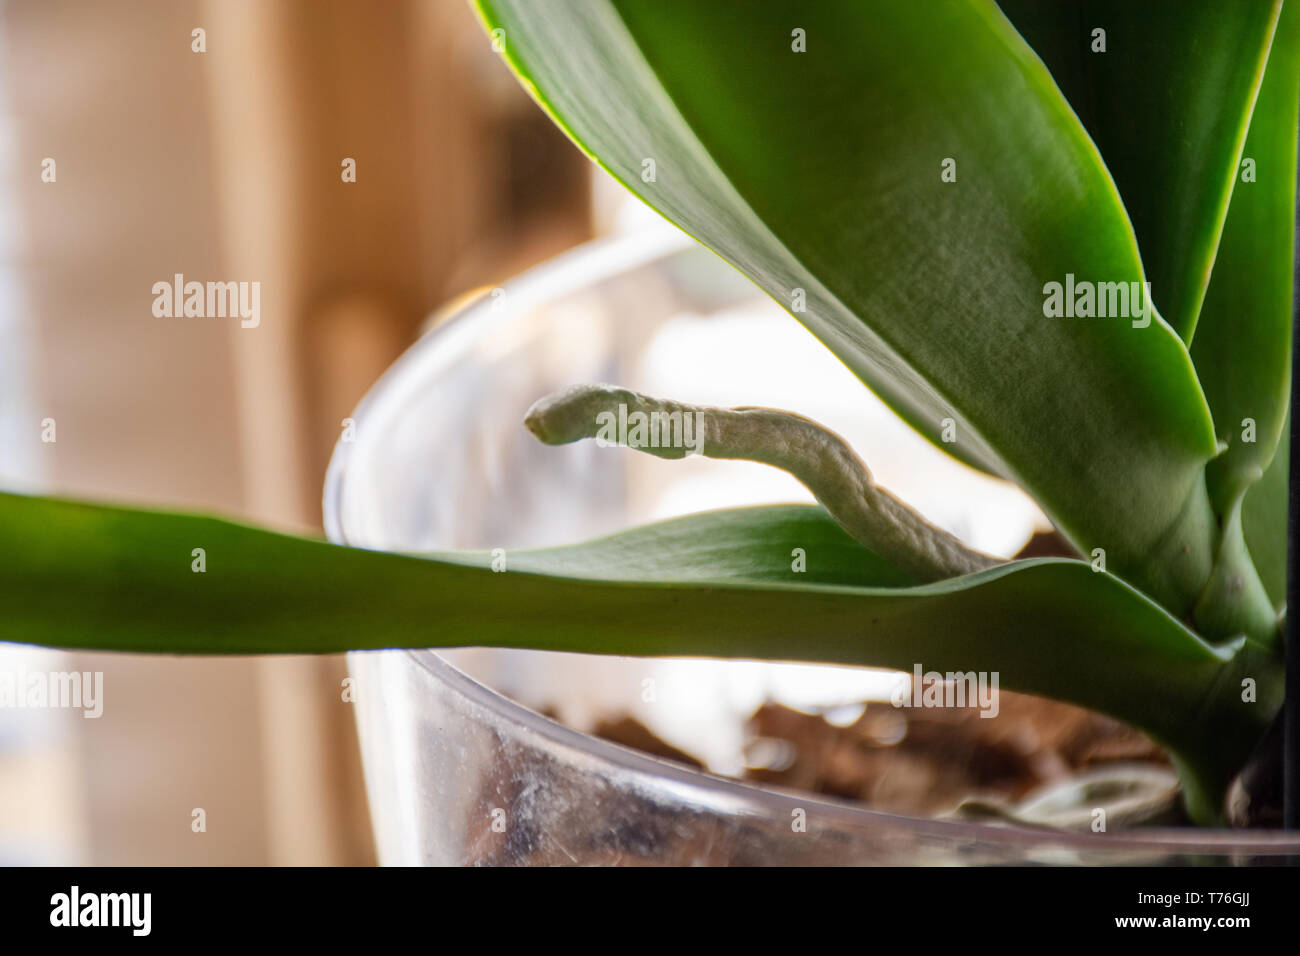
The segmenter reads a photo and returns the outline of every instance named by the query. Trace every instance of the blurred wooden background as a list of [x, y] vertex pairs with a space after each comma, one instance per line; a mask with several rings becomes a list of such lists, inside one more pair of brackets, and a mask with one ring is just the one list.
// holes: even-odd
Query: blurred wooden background
[[[39, 442], [39, 417], [56, 418], [58, 441], [34, 449], [45, 484], [56, 493], [215, 511], [293, 530], [319, 532], [321, 480], [344, 416], [438, 305], [476, 286], [490, 285], [583, 240], [591, 233], [588, 165], [514, 83], [464, 0], [210, 0], [8, 0], [0, 22], [18, 221], [17, 270], [30, 306], [32, 441]], [[87, 863], [348, 864], [374, 861], [350, 705], [341, 701], [342, 658], [206, 659], [79, 655], [67, 666], [105, 672], [105, 714], [100, 720], [76, 720], [78, 793], [68, 794], [63, 776], [27, 784], [35, 799], [61, 800]], [[242, 330], [237, 320], [154, 318], [151, 287], [176, 273], [202, 281], [261, 281], [261, 326]], [[40, 182], [43, 157], [57, 160], [57, 182]], [[207, 832], [191, 832], [191, 810], [206, 810]], [[343, 158], [356, 159], [357, 182], [341, 181]], [[193, 29], [205, 29], [206, 53], [192, 51]]]

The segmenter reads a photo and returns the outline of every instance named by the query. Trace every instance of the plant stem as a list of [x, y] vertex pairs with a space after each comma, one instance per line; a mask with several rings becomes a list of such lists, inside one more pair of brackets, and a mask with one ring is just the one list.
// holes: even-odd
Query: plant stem
[[[543, 443], [560, 445], [591, 437], [665, 458], [680, 459], [694, 452], [710, 458], [755, 461], [785, 470], [802, 482], [849, 536], [923, 583], [956, 577], [999, 565], [1001, 560], [966, 547], [959, 539], [934, 525], [875, 483], [869, 469], [841, 437], [808, 418], [783, 411], [756, 407], [726, 409], [653, 398], [620, 387], [586, 383], [554, 393], [537, 401], [526, 415], [525, 424]], [[624, 422], [647, 422], [641, 441], [630, 441]], [[661, 430], [677, 440], [662, 441]], [[620, 428], [608, 429], [616, 421]]]

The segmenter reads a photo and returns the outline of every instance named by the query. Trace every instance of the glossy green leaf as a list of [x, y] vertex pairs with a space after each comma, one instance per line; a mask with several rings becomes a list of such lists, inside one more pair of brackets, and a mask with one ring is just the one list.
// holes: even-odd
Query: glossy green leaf
[[1238, 178], [1199, 326], [1190, 351], [1212, 410], [1218, 435], [1228, 449], [1208, 467], [1209, 488], [1221, 514], [1268, 467], [1273, 458], [1290, 405], [1292, 306], [1294, 278], [1298, 115], [1300, 111], [1300, 3], [1289, 3], [1283, 12], [1251, 122]]
[[1246, 491], [1242, 506], [1242, 522], [1246, 544], [1260, 575], [1261, 580], [1275, 608], [1284, 607], [1287, 599], [1287, 552], [1290, 432], [1290, 416], [1284, 422], [1283, 437], [1277, 446], [1277, 451], [1261, 479]]
[[[1232, 679], [1238, 665], [1231, 648], [1212, 648], [1136, 590], [1082, 562], [1054, 559], [1012, 563], [978, 574], [920, 587], [886, 587], [900, 576], [844, 534], [824, 512], [809, 505], [748, 509], [682, 518], [577, 547], [506, 554], [505, 572], [492, 571], [493, 555], [460, 553], [418, 557], [352, 549], [258, 530], [214, 518], [133, 510], [0, 494], [0, 639], [62, 647], [193, 654], [312, 653], [371, 648], [478, 645], [604, 653], [816, 661], [894, 667], [999, 672], [1000, 685], [1097, 708], [1146, 730], [1178, 754], [1196, 799], [1209, 800], [1278, 705], [1269, 669], [1252, 671], [1261, 682], [1261, 703], [1239, 707]], [[794, 549], [804, 549], [806, 571], [796, 571]]]
[[[884, 588], [910, 587], [917, 582], [851, 538], [822, 508], [806, 505], [754, 507], [707, 512], [648, 525], [576, 545], [518, 552], [508, 561], [509, 570], [571, 578], [608, 581], [761, 583], [770, 582]], [[490, 553], [445, 553], [442, 559], [490, 566]]]
[[[577, 143], [638, 196], [728, 260], [786, 306], [898, 412], [932, 440], [1016, 481], [1032, 493], [1064, 533], [1084, 551], [1105, 548], [1109, 567], [1182, 614], [1209, 573], [1215, 534], [1202, 469], [1216, 447], [1209, 413], [1181, 339], [1158, 316], [1143, 328], [1124, 318], [1057, 318], [1044, 315], [1044, 285], [1072, 275], [1090, 282], [1142, 282], [1142, 268], [1128, 220], [1096, 150], [1041, 62], [989, 0], [765, 2], [760, 4], [662, 3], [649, 0], [478, 0], [478, 7], [528, 88]], [[939, 442], [946, 419], [955, 426], [955, 444]]]
[[1246, 130], [1281, 2], [1225, 2], [1218, 0], [999, 0], [999, 5], [1044, 62], [1099, 149], [1132, 222], [1157, 308], [1186, 341], [1192, 341], [1219, 239]]

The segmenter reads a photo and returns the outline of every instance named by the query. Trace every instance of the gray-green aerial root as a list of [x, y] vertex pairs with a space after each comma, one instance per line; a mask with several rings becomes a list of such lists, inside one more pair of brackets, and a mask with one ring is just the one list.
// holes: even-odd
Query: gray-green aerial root
[[750, 460], [788, 471], [808, 488], [824, 508], [854, 539], [923, 583], [961, 576], [998, 565], [1002, 560], [971, 549], [954, 536], [932, 524], [874, 482], [870, 470], [841, 437], [811, 420], [789, 412], [759, 407], [718, 408], [652, 398], [624, 388], [601, 384], [582, 384], [553, 393], [537, 401], [525, 416], [525, 425], [539, 440], [555, 446], [589, 438], [634, 449], [662, 458], [677, 459], [696, 454], [715, 459]]

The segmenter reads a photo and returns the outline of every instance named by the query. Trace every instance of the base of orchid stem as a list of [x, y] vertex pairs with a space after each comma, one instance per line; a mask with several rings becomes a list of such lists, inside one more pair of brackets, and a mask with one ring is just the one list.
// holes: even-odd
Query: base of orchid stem
[[1241, 514], [1241, 496], [1238, 496], [1223, 519], [1221, 535], [1215, 565], [1191, 612], [1198, 632], [1211, 641], [1224, 640], [1243, 635], [1273, 653], [1281, 653], [1281, 619], [1266, 591], [1245, 543]]
[[1270, 650], [1247, 641], [1225, 670], [1199, 716], [1190, 723], [1183, 747], [1164, 741], [1182, 783], [1184, 804], [1190, 819], [1198, 825], [1224, 827], [1235, 821], [1229, 811], [1232, 793], [1242, 779], [1255, 780], [1262, 769], [1261, 761], [1268, 761], [1269, 741], [1281, 719], [1284, 696], [1284, 675], [1281, 659]]

